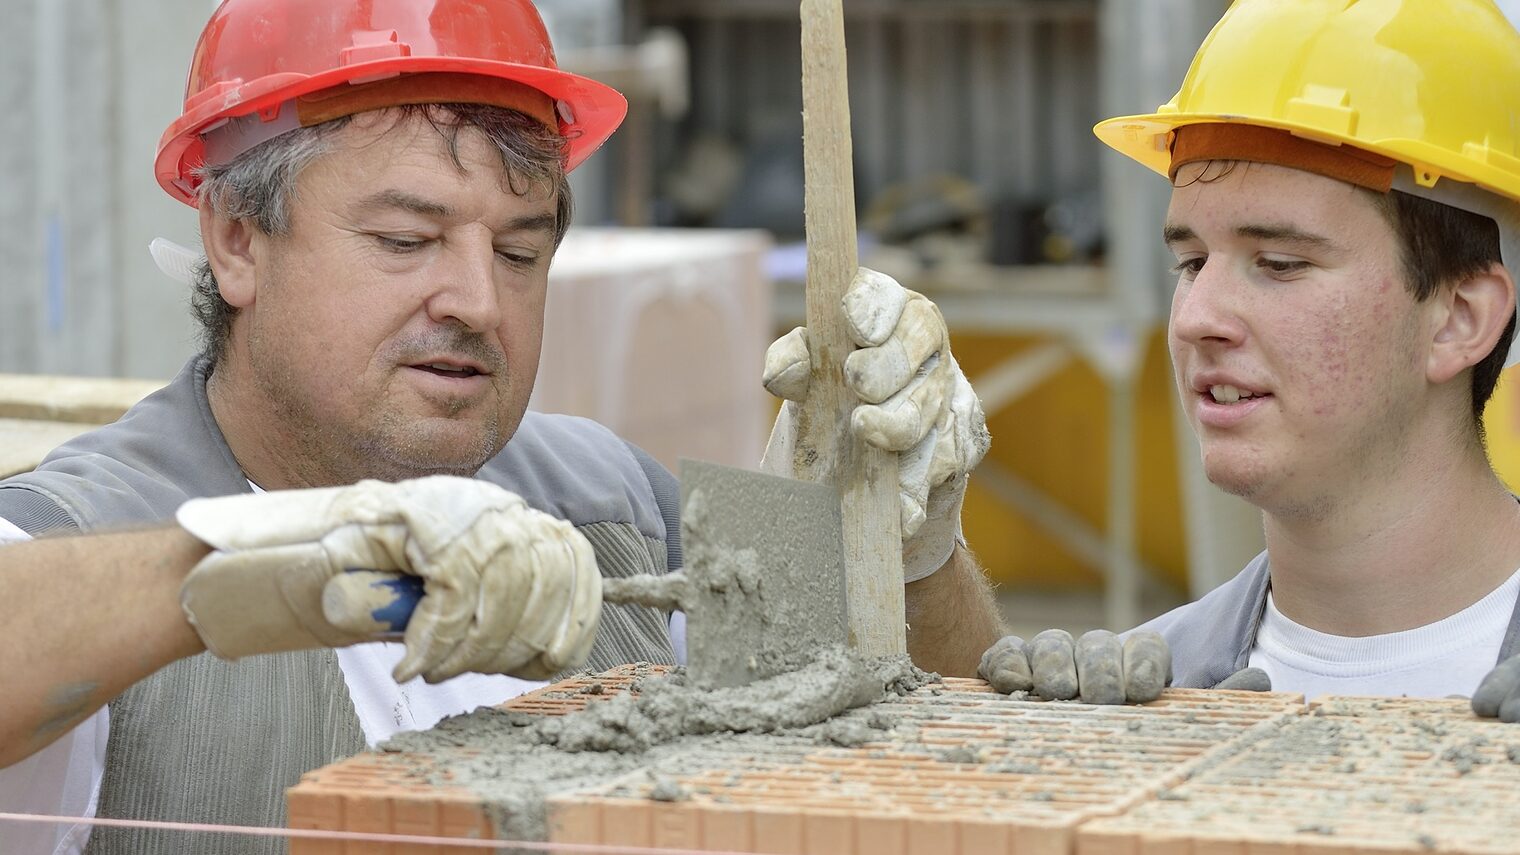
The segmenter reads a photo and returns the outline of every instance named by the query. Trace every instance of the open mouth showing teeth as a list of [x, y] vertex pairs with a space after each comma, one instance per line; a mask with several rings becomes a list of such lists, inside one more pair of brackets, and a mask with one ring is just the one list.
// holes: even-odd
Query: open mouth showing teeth
[[441, 376], [453, 378], [466, 378], [476, 376], [481, 373], [472, 367], [461, 367], [438, 363], [412, 366], [418, 369]]
[[1230, 385], [1214, 385], [1209, 387], [1208, 391], [1213, 400], [1218, 403], [1232, 404], [1244, 400], [1260, 397], [1265, 397], [1267, 393], [1255, 393], [1243, 390]]

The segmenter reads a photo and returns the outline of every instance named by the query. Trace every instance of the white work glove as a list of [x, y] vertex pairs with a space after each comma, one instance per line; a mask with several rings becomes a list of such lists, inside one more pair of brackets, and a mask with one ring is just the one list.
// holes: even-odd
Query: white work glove
[[[923, 579], [945, 564], [961, 536], [960, 513], [968, 474], [986, 454], [990, 441], [979, 400], [951, 354], [948, 331], [938, 308], [922, 295], [906, 289], [884, 274], [861, 268], [843, 302], [851, 337], [859, 348], [844, 360], [845, 383], [864, 403], [853, 411], [850, 425], [857, 436], [877, 448], [899, 453], [899, 490], [905, 583]], [[789, 476], [795, 437], [796, 407], [809, 393], [811, 361], [805, 328], [798, 327], [772, 344], [766, 353], [763, 384], [770, 393], [786, 400], [771, 434], [762, 469]]]
[[329, 580], [351, 568], [401, 572], [422, 577], [425, 591], [405, 630], [406, 653], [393, 673], [399, 683], [420, 675], [432, 683], [469, 671], [542, 679], [586, 661], [600, 620], [601, 579], [590, 543], [568, 523], [528, 507], [521, 498], [492, 484], [468, 478], [436, 476], [396, 483], [365, 481], [347, 487], [272, 492], [188, 501], [176, 513], [182, 528], [215, 549], [188, 573], [180, 591], [183, 609], [211, 652], [228, 660], [260, 653], [347, 645], [375, 640], [375, 635], [337, 628], [324, 617], [323, 596]]

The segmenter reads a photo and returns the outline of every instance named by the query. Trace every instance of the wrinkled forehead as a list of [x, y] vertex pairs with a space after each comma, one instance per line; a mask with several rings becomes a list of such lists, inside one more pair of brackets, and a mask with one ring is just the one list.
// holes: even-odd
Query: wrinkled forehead
[[[322, 156], [312, 164], [317, 174], [352, 183], [403, 181], [418, 190], [439, 190], [464, 184], [467, 188], [535, 200], [553, 199], [561, 173], [557, 163], [546, 163], [543, 176], [521, 175], [511, 169], [500, 145], [481, 127], [460, 119], [440, 104], [410, 108], [382, 108], [342, 117], [330, 132]], [[370, 188], [355, 185], [354, 191]]]

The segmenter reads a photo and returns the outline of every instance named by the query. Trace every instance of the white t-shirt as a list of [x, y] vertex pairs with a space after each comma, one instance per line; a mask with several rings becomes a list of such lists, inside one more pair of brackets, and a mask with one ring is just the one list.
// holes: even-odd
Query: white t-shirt
[[1304, 693], [1309, 700], [1324, 695], [1400, 696], [1437, 698], [1455, 695], [1471, 696], [1482, 678], [1494, 668], [1520, 593], [1520, 569], [1505, 582], [1475, 604], [1443, 620], [1407, 631], [1357, 638], [1330, 635], [1297, 624], [1278, 611], [1269, 593], [1264, 617], [1248, 662], [1268, 672], [1274, 690]]
[[[446, 716], [501, 702], [546, 684], [498, 675], [465, 674], [432, 686], [418, 678], [398, 686], [390, 675], [405, 649], [398, 643], [369, 643], [335, 651], [367, 742], [372, 746], [400, 731], [428, 729]], [[109, 731], [109, 708], [104, 708], [43, 750], [0, 772], [0, 812], [93, 817], [97, 808]], [[82, 852], [91, 829], [88, 825], [59, 826], [36, 823], [0, 823], [0, 853], [48, 853], [70, 855]], [[678, 614], [670, 622], [678, 660], [684, 662], [684, 616]], [[27, 539], [25, 532], [0, 518], [0, 544]]]

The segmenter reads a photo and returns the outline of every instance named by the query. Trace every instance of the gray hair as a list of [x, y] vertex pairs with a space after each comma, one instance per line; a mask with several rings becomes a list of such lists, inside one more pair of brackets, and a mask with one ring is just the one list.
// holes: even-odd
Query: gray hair
[[[307, 166], [331, 150], [331, 136], [349, 123], [351, 117], [341, 117], [317, 125], [295, 129], [260, 144], [226, 164], [199, 169], [198, 202], [219, 216], [234, 220], [247, 220], [267, 236], [282, 236], [290, 233], [290, 203], [295, 199], [297, 178]], [[450, 157], [458, 168], [464, 169], [458, 150], [459, 133], [465, 128], [478, 128], [498, 148], [511, 191], [520, 196], [542, 187], [554, 187], [558, 203], [553, 247], [556, 251], [569, 225], [574, 205], [564, 166], [567, 139], [522, 112], [489, 105], [467, 104], [421, 104], [388, 108], [398, 121], [420, 114], [447, 143]], [[215, 275], [205, 258], [195, 268], [190, 310], [200, 326], [201, 346], [217, 365], [226, 351], [237, 310], [222, 298]]]

